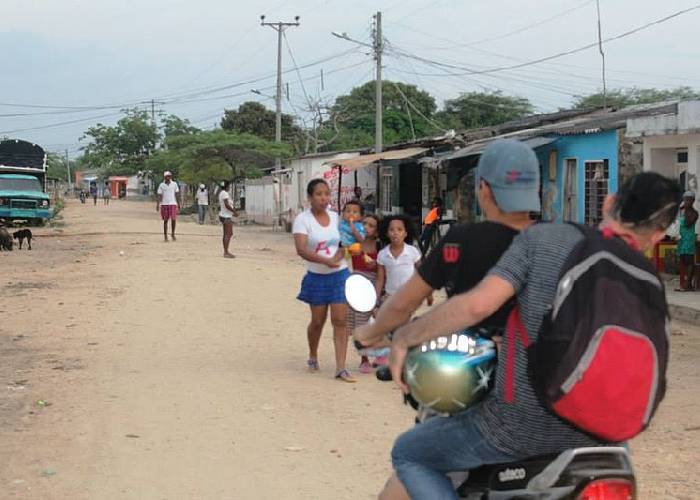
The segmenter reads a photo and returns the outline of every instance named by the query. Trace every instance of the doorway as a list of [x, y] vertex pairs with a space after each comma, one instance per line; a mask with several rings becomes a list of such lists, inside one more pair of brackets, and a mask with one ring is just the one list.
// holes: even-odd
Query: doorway
[[563, 203], [564, 201], [563, 217], [564, 221], [569, 221], [578, 222], [577, 204], [578, 190], [577, 159], [573, 158], [567, 158], [565, 161], [564, 184], [564, 194]]

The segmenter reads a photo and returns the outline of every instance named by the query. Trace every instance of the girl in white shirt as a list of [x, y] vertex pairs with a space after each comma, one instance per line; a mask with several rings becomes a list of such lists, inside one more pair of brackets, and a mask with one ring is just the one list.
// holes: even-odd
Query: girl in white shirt
[[293, 226], [294, 240], [297, 254], [306, 261], [306, 274], [302, 281], [301, 290], [297, 298], [310, 306], [311, 320], [307, 329], [309, 352], [307, 366], [310, 371], [319, 371], [318, 350], [322, 330], [325, 323], [329, 307], [333, 327], [336, 364], [335, 379], [347, 382], [356, 381], [345, 368], [348, 338], [346, 325], [347, 307], [344, 292], [345, 282], [349, 274], [340, 243], [340, 234], [338, 228], [338, 214], [328, 209], [330, 198], [330, 190], [328, 185], [323, 179], [313, 179], [307, 186], [309, 208], [296, 217]]
[[415, 240], [415, 233], [413, 225], [408, 217], [404, 215], [391, 215], [382, 220], [382, 239], [389, 244], [378, 253], [377, 264], [377, 277], [376, 286], [378, 297], [395, 294], [412, 276], [416, 266], [421, 261], [421, 252], [409, 243]]

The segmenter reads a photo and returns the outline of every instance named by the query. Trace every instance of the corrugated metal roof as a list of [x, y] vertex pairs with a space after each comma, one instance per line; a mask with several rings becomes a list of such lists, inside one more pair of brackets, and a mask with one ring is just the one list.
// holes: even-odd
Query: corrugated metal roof
[[370, 165], [373, 163], [384, 160], [398, 160], [410, 158], [421, 155], [430, 149], [419, 147], [417, 148], [410, 148], [398, 150], [387, 151], [380, 153], [365, 155], [344, 159], [334, 159], [323, 163], [330, 164], [335, 166], [339, 166], [350, 171], [356, 170]]

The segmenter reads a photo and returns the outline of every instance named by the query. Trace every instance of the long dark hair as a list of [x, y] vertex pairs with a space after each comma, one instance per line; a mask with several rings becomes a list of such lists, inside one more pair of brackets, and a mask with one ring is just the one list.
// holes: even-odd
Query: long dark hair
[[404, 214], [394, 214], [386, 216], [381, 220], [379, 234], [381, 240], [384, 245], [390, 244], [390, 240], [388, 234], [389, 227], [392, 221], [398, 220], [403, 222], [407, 235], [405, 239], [405, 243], [411, 244], [416, 240], [417, 234], [415, 226], [410, 218]]

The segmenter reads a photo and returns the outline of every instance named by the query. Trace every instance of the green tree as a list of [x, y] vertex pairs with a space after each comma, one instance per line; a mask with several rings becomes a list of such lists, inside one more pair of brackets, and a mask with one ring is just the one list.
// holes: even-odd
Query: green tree
[[[385, 143], [404, 142], [432, 134], [441, 129], [431, 122], [437, 108], [435, 100], [429, 93], [413, 85], [398, 82], [382, 81], [383, 125], [383, 139]], [[353, 88], [349, 94], [337, 97], [331, 111], [336, 114], [344, 130], [335, 142], [333, 147], [364, 147], [372, 144], [375, 130], [375, 81], [370, 81], [358, 87]]]
[[[47, 155], [47, 177], [57, 179], [61, 181], [68, 182], [68, 170], [65, 158], [55, 153], [48, 152]], [[71, 173], [74, 172], [75, 166], [75, 162], [69, 160], [71, 169]]]
[[193, 134], [201, 131], [199, 129], [191, 125], [190, 121], [171, 114], [163, 117], [161, 121], [162, 123], [163, 133], [165, 142], [167, 143], [168, 139], [175, 136]]
[[531, 114], [534, 109], [529, 100], [524, 98], [504, 95], [500, 90], [492, 92], [472, 92], [464, 93], [454, 99], [446, 101], [444, 110], [437, 114], [437, 119], [450, 124], [452, 128], [476, 128], [496, 125]]
[[[243, 102], [236, 110], [225, 110], [224, 115], [221, 121], [221, 128], [226, 131], [234, 132], [240, 134], [250, 134], [269, 141], [275, 140], [276, 118], [276, 113], [266, 108], [263, 104], [253, 101]], [[282, 125], [282, 141], [288, 143], [296, 144], [298, 142], [301, 130], [294, 122], [294, 117], [283, 112], [281, 117]]]
[[289, 145], [274, 143], [249, 134], [238, 134], [220, 130], [214, 130], [172, 137], [168, 144], [168, 149], [159, 149], [146, 163], [146, 168], [154, 172], [157, 178], [160, 172], [170, 170], [180, 179], [189, 184], [203, 183], [207, 184], [221, 180], [242, 177], [260, 177], [262, 168], [274, 166], [276, 156], [284, 158], [291, 156], [292, 151]]
[[100, 123], [88, 129], [80, 140], [86, 139], [90, 142], [85, 146], [82, 163], [92, 168], [100, 169], [106, 175], [130, 175], [143, 168], [144, 162], [155, 148], [160, 138], [156, 125], [151, 121], [147, 112], [139, 109], [124, 110], [125, 116], [119, 120], [115, 126], [107, 126]]
[[[686, 86], [682, 86], [672, 89], [641, 88], [631, 87], [633, 88], [614, 89], [607, 92], [605, 102], [607, 107], [618, 108], [638, 104], [647, 104], [669, 100], [682, 99], [700, 99], [700, 92]], [[598, 108], [603, 108], [603, 92], [598, 92], [593, 94], [582, 96], [576, 96], [574, 103], [574, 107], [579, 109]]]

